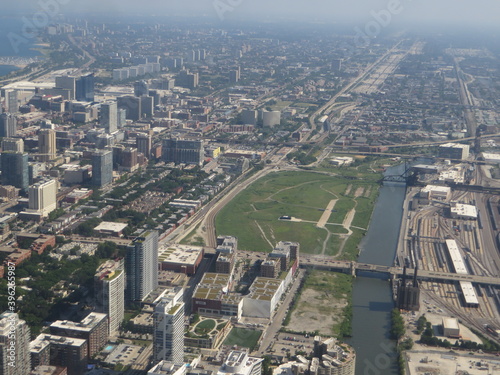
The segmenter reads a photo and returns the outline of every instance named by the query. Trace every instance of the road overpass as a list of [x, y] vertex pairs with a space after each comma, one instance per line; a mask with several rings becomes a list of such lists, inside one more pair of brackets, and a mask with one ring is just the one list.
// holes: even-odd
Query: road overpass
[[[362, 272], [366, 272], [377, 273], [385, 275], [389, 278], [396, 278], [403, 275], [403, 267], [387, 266], [347, 261], [338, 261], [323, 257], [313, 256], [301, 256], [301, 268], [312, 268], [321, 270], [336, 271], [345, 273], [349, 273], [355, 276]], [[473, 275], [465, 275], [453, 273], [431, 271], [425, 270], [418, 270], [417, 278], [420, 280], [435, 281], [467, 281], [479, 284], [495, 286], [500, 286], [500, 277], [496, 277]], [[407, 276], [412, 277], [414, 274], [414, 269], [407, 269]]]

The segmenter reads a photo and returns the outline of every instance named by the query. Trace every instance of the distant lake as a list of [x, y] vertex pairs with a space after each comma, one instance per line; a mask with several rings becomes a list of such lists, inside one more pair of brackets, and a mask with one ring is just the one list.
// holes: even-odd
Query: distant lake
[[[37, 42], [37, 38], [25, 38], [22, 42], [18, 44], [18, 51], [13, 47], [9, 37], [9, 33], [20, 35], [18, 36], [23, 37], [22, 30], [23, 23], [21, 17], [10, 17], [0, 16], [0, 56], [25, 57], [33, 57], [41, 55], [40, 52], [33, 50]], [[17, 67], [9, 65], [0, 65], [0, 77], [18, 69]], [[23, 41], [27, 39], [27, 43]]]
[[0, 77], [1, 77], [10, 73], [10, 72], [18, 70], [20, 68], [14, 67], [16, 66], [6, 65], [0, 65]]

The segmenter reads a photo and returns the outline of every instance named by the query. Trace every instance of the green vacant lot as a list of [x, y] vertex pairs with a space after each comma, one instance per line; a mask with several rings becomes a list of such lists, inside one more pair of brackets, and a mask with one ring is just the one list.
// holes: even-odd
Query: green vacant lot
[[231, 346], [236, 345], [240, 347], [244, 347], [249, 348], [251, 352], [256, 345], [262, 333], [261, 331], [238, 328], [234, 327], [231, 331], [223, 343], [225, 345]]
[[[355, 180], [341, 176], [334, 176], [315, 172], [303, 171], [298, 172], [278, 172], [269, 174], [251, 185], [232, 200], [216, 217], [217, 235], [232, 235], [238, 237], [240, 249], [269, 252], [278, 241], [296, 241], [300, 243], [302, 253], [335, 255], [347, 231], [342, 225], [348, 212], [354, 208], [357, 210], [351, 225], [365, 229], [368, 225], [371, 213], [378, 191], [377, 184], [369, 180]], [[337, 201], [325, 227], [321, 228], [316, 225], [330, 201], [335, 199]], [[300, 221], [277, 220], [283, 215], [294, 217]], [[348, 259], [353, 259], [351, 254]]]

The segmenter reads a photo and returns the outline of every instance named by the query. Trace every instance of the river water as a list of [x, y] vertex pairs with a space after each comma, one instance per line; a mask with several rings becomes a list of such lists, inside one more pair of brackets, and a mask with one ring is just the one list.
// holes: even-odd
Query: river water
[[[347, 340], [355, 349], [357, 353], [356, 375], [398, 375], [397, 357], [394, 348], [394, 342], [389, 339], [390, 321], [390, 313], [394, 306], [392, 296], [391, 284], [382, 277], [380, 279], [371, 277], [357, 277], [353, 286], [353, 305], [352, 338]], [[358, 258], [359, 262], [383, 265], [392, 265], [395, 257], [405, 195], [405, 184], [385, 183], [380, 189], [380, 193], [372, 215], [371, 223], [361, 245], [362, 250]], [[404, 165], [387, 169], [386, 175], [404, 173]]]

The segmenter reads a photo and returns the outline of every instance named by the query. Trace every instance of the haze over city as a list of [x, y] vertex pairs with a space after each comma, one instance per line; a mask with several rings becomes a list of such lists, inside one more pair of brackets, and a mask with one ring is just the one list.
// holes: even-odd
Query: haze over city
[[498, 1], [361, 0], [352, 2], [316, 0], [163, 0], [20, 0], [3, 4], [0, 16], [0, 375], [475, 375], [500, 373], [500, 34]]

